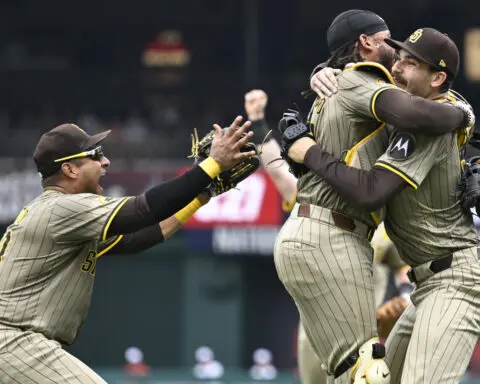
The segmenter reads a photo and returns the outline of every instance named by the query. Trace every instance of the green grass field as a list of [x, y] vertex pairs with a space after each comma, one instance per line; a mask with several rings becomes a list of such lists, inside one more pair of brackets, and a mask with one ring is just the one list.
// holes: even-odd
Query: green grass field
[[[124, 376], [122, 370], [108, 369], [96, 369], [96, 372], [100, 374], [109, 384], [196, 384], [200, 383], [221, 384], [257, 384], [262, 382], [249, 379], [248, 372], [240, 370], [234, 370], [226, 371], [222, 379], [218, 380], [196, 380], [189, 370], [152, 370], [149, 376], [136, 378]], [[280, 372], [277, 378], [272, 381], [262, 381], [274, 384], [301, 384], [292, 372]], [[480, 377], [476, 378], [467, 378], [460, 384], [480, 384]]]

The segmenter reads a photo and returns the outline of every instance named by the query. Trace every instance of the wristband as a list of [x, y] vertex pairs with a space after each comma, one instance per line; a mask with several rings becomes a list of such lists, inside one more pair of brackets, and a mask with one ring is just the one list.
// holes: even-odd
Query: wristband
[[221, 172], [221, 170], [220, 166], [216, 160], [209, 156], [209, 157], [202, 161], [199, 165], [211, 179], [213, 179], [218, 176]]
[[408, 283], [402, 283], [398, 288], [399, 296], [403, 297], [404, 298], [408, 301], [410, 300], [410, 296], [414, 289], [414, 287], [412, 284]]
[[203, 204], [202, 204], [198, 198], [193, 199], [189, 204], [179, 211], [174, 215], [176, 219], [183, 223], [183, 224], [187, 222]]

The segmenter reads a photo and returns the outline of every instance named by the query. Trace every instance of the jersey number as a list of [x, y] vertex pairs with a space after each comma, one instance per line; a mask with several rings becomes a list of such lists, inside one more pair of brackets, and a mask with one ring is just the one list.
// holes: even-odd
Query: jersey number
[[2, 260], [3, 256], [5, 253], [12, 238], [12, 231], [10, 230], [8, 230], [1, 239], [0, 242], [0, 263]]
[[82, 265], [81, 270], [84, 272], [88, 272], [93, 276], [95, 275], [96, 265], [96, 258], [97, 254], [95, 251], [91, 250], [88, 254], [86, 258], [84, 263]]
[[[7, 230], [3, 237], [1, 238], [0, 243], [0, 261], [1, 263], [3, 257], [7, 250], [9, 245], [10, 245], [12, 238], [12, 231], [11, 229], [7, 229]], [[13, 224], [18, 224], [24, 219], [28, 212], [28, 208], [24, 208], [19, 214], [15, 220]]]

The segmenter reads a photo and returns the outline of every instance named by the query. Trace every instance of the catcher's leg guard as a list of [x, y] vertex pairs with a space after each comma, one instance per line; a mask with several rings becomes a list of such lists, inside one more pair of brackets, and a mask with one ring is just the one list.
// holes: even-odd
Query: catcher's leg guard
[[384, 360], [385, 354], [385, 347], [378, 342], [378, 338], [372, 338], [361, 346], [359, 349], [359, 357], [356, 364], [352, 370], [351, 376], [353, 380], [353, 384], [390, 384], [390, 371]]

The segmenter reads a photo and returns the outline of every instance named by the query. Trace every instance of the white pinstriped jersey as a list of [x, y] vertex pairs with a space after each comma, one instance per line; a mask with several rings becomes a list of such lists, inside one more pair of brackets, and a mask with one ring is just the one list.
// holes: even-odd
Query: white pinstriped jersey
[[[389, 132], [375, 115], [374, 104], [379, 93], [394, 86], [387, 82], [391, 80], [386, 69], [375, 63], [358, 63], [359, 67], [344, 71], [338, 78], [338, 92], [326, 99], [317, 99], [310, 112], [310, 122], [314, 125], [315, 139], [328, 152], [334, 156], [345, 160], [346, 164], [363, 169], [370, 169], [388, 146], [389, 138]], [[379, 212], [374, 217], [364, 210], [353, 206], [337, 194], [329, 184], [311, 171], [298, 179], [298, 186], [297, 201], [301, 203], [309, 203], [336, 211], [363, 222], [373, 228], [382, 221], [384, 212]]]
[[114, 215], [128, 198], [106, 198], [93, 194], [65, 194], [55, 191], [46, 191], [26, 206], [6, 232], [0, 243], [0, 324], [41, 333], [47, 337], [68, 344], [73, 343], [88, 311], [90, 303], [94, 280], [98, 247], [105, 238], [109, 224]]
[[465, 141], [458, 139], [469, 135], [469, 130], [461, 130], [461, 132], [447, 134], [437, 137], [431, 137], [397, 132], [385, 154], [378, 159], [376, 165], [381, 166], [399, 175], [410, 185], [388, 203], [385, 224], [388, 234], [397, 247], [403, 260], [412, 266], [415, 266], [459, 250], [477, 246], [478, 241], [471, 213], [463, 211], [458, 200], [457, 189], [461, 176], [460, 151]]

